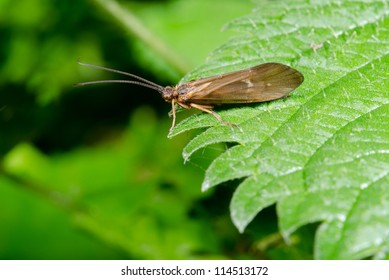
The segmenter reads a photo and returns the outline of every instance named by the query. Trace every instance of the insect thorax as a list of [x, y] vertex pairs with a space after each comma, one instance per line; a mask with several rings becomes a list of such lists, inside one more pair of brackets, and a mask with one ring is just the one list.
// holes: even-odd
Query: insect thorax
[[176, 101], [183, 103], [186, 103], [187, 99], [188, 99], [186, 95], [188, 91], [188, 86], [185, 84], [181, 84], [183, 85], [174, 86], [176, 87], [167, 86], [164, 88], [161, 94], [164, 100], [168, 102], [169, 102], [173, 99]]

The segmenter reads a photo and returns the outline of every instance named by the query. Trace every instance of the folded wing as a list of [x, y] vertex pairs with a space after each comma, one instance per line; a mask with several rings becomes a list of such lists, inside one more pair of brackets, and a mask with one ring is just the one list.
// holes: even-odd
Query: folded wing
[[192, 103], [214, 105], [212, 104], [244, 103], [263, 102], [281, 98], [287, 95], [301, 84], [304, 79], [302, 74], [296, 70], [288, 66], [277, 63], [267, 63], [250, 68], [230, 73], [189, 82], [189, 86], [187, 94]]

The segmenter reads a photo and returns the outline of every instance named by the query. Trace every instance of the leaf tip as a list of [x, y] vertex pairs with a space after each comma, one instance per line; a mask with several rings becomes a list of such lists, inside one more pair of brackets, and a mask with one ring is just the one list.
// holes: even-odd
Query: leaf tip
[[238, 230], [240, 234], [243, 234], [245, 229], [247, 225], [247, 223], [242, 223], [235, 221], [233, 221], [233, 222], [235, 226]]
[[184, 160], [184, 164], [188, 161], [189, 161], [190, 154], [184, 151], [183, 150], [182, 156]]
[[203, 193], [204, 192], [206, 191], [212, 186], [209, 180], [205, 179], [204, 180], [202, 184], [202, 185], [201, 189]]

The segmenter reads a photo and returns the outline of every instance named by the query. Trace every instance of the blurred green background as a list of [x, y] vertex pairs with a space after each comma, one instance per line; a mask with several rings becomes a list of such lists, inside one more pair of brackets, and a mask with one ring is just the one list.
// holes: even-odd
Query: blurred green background
[[[124, 77], [78, 65], [76, 60], [131, 72], [163, 85], [175, 85], [183, 75], [206, 61], [207, 55], [234, 34], [230, 32], [221, 32], [223, 25], [229, 21], [250, 12], [253, 7], [251, 1], [218, 0], [120, 1], [121, 7], [126, 12], [132, 28], [124, 27], [120, 19], [107, 8], [110, 1], [98, 1], [0, 0], [0, 157], [0, 259], [199, 259], [310, 258], [312, 248], [301, 248], [285, 245], [277, 232], [277, 224], [274, 207], [262, 212], [256, 219], [261, 220], [260, 226], [254, 221], [242, 236], [231, 223], [228, 206], [236, 181], [202, 194], [200, 188], [205, 170], [213, 158], [224, 150], [223, 146], [209, 147], [195, 154], [185, 165], [181, 155], [182, 148], [197, 132], [187, 133], [169, 140], [167, 136], [171, 121], [167, 114], [171, 107], [159, 95], [151, 90], [134, 86], [115, 84], [73, 87], [77, 82]], [[178, 115], [179, 120], [191, 113], [183, 112]]]

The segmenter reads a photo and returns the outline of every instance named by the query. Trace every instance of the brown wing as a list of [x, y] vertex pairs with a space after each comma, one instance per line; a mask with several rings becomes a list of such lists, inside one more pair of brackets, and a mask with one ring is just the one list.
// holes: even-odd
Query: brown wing
[[302, 74], [296, 70], [285, 65], [277, 63], [267, 63], [244, 70], [233, 72], [226, 74], [193, 81], [188, 83], [188, 90], [186, 93], [190, 102], [198, 104], [207, 104], [211, 105], [233, 103], [243, 103], [262, 102], [277, 99], [285, 96], [295, 89], [302, 83], [304, 79]]

